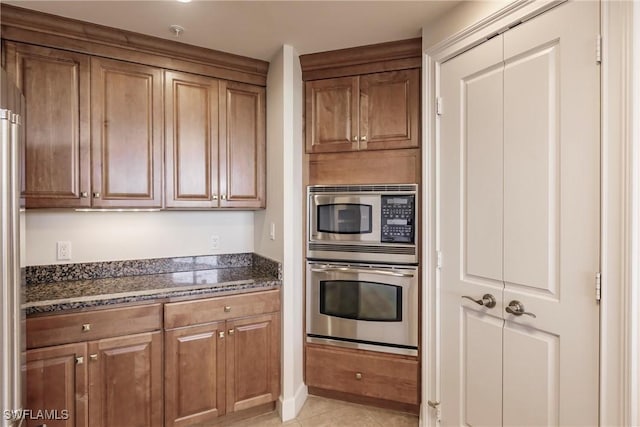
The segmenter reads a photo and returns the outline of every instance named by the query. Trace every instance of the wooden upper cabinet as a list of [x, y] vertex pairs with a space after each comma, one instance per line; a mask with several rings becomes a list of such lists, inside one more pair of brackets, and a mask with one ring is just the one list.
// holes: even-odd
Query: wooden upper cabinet
[[266, 205], [265, 195], [266, 191], [265, 186], [266, 137], [265, 130], [265, 91], [263, 87], [234, 82], [220, 81], [220, 207], [245, 208], [260, 208]]
[[89, 195], [90, 188], [89, 115], [89, 56], [77, 53], [5, 41], [7, 71], [24, 95], [26, 102], [24, 163], [22, 185], [22, 194], [26, 197], [26, 207], [88, 207], [91, 202]]
[[[55, 421], [49, 424], [64, 427], [84, 427], [88, 425], [87, 414], [87, 368], [86, 343], [78, 343], [31, 350], [26, 352], [26, 384], [27, 398], [26, 407], [32, 411], [34, 415], [39, 411], [56, 411], [61, 418], [66, 410], [67, 418]], [[43, 419], [27, 418], [26, 427], [43, 426]]]
[[419, 147], [419, 89], [419, 69], [403, 70], [368, 74], [359, 76], [310, 81], [306, 81], [306, 144], [307, 152], [314, 153], [406, 148]]
[[321, 152], [352, 151], [358, 149], [358, 129], [359, 125], [358, 96], [358, 77], [339, 78], [306, 82], [306, 142], [307, 152]]
[[88, 343], [89, 365], [89, 426], [94, 427], [127, 426], [132, 427], [150, 427], [161, 426], [163, 422], [162, 371], [162, 339], [161, 332], [154, 332], [93, 341]]
[[419, 69], [414, 69], [373, 74], [360, 76], [360, 127], [359, 131], [360, 149], [381, 149], [410, 148], [419, 146]]
[[194, 207], [209, 208], [218, 206], [218, 117], [219, 85], [218, 80], [202, 76], [168, 71], [165, 74], [165, 149], [166, 207]]
[[161, 181], [162, 161], [162, 127], [163, 119], [162, 74], [161, 69], [148, 66], [96, 57], [91, 57], [91, 66], [92, 163], [93, 181], [92, 199], [94, 207], [162, 207]]

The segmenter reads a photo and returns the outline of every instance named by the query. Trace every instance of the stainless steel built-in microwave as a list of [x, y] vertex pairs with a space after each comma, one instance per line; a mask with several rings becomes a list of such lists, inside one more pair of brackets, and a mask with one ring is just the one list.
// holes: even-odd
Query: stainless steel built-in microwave
[[308, 203], [308, 234], [307, 257], [311, 259], [342, 260], [369, 262], [402, 263], [413, 264], [418, 262], [417, 241], [418, 237], [417, 220], [418, 201], [416, 184], [400, 184], [396, 185], [371, 185], [309, 186], [307, 191]]

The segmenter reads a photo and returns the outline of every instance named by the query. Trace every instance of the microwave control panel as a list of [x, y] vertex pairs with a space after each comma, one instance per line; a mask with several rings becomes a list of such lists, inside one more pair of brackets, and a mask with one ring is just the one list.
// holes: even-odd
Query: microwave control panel
[[415, 241], [414, 237], [415, 225], [415, 195], [383, 195], [381, 198], [381, 242], [388, 243], [408, 243], [413, 244]]

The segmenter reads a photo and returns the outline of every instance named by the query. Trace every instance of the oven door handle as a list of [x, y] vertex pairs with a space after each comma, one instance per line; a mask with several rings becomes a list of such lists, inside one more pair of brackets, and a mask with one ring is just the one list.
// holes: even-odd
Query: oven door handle
[[365, 269], [360, 269], [345, 267], [324, 267], [322, 268], [311, 268], [311, 272], [317, 272], [321, 273], [326, 272], [333, 272], [356, 273], [368, 273], [373, 274], [393, 276], [400, 277], [414, 277], [414, 274], [409, 272], [400, 272], [396, 270], [388, 270], [371, 269], [373, 270]]

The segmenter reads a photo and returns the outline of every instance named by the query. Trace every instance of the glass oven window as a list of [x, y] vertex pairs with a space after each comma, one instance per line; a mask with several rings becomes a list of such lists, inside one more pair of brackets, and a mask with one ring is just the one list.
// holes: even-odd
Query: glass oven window
[[380, 283], [361, 281], [337, 280], [320, 281], [320, 312], [326, 315], [356, 320], [398, 322], [402, 322], [402, 287]]
[[317, 206], [317, 219], [318, 217], [317, 227], [319, 232], [323, 232], [339, 234], [364, 234], [372, 232], [372, 206], [363, 204], [326, 204]]

